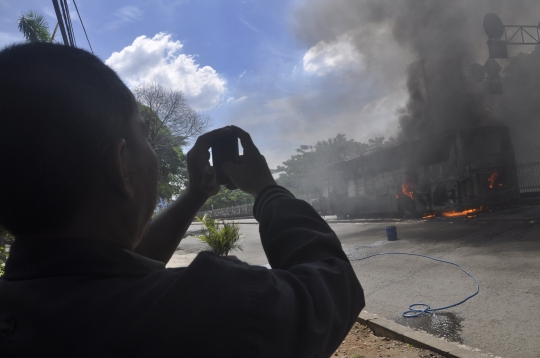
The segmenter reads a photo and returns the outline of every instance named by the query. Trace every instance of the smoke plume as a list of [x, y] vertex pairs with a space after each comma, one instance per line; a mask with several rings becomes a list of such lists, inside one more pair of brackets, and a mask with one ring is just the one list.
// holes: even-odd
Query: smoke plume
[[[298, 38], [309, 46], [313, 46], [321, 41], [331, 42], [345, 35], [350, 37], [372, 81], [392, 92], [405, 85], [409, 97], [405, 104], [396, 110], [401, 139], [414, 139], [426, 134], [452, 129], [496, 123], [500, 119], [489, 104], [491, 99], [485, 83], [481, 85], [465, 77], [467, 66], [477, 62], [483, 65], [488, 57], [486, 41], [488, 36], [483, 32], [482, 22], [484, 15], [491, 12], [499, 15], [506, 24], [536, 24], [539, 4], [531, 0], [332, 0], [311, 0], [298, 7], [296, 11], [295, 32]], [[532, 47], [509, 48], [510, 51], [532, 51]]]

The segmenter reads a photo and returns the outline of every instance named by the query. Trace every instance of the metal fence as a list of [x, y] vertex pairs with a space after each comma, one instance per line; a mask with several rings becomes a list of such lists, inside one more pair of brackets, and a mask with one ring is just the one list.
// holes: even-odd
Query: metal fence
[[517, 176], [519, 185], [520, 193], [531, 193], [540, 192], [540, 156], [532, 156], [530, 157], [520, 158], [516, 158]]
[[231, 207], [223, 208], [207, 211], [198, 212], [197, 217], [202, 218], [206, 214], [207, 214], [215, 218], [222, 218], [245, 217], [253, 217], [253, 203], [249, 204], [245, 204]]

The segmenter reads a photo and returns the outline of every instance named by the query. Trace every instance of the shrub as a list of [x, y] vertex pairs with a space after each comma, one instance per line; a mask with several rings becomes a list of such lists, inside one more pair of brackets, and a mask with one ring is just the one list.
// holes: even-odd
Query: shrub
[[238, 250], [242, 251], [242, 247], [239, 243], [240, 235], [240, 230], [239, 225], [232, 221], [228, 223], [221, 219], [221, 224], [215, 219], [205, 214], [202, 219], [197, 217], [197, 220], [203, 224], [203, 235], [198, 235], [197, 238], [206, 243], [210, 250], [221, 256], [227, 256], [231, 252]]
[[13, 236], [2, 227], [0, 227], [0, 278], [5, 273], [4, 268], [5, 270], [5, 264], [8, 255], [5, 248], [6, 243], [12, 243], [13, 239], [14, 239]]

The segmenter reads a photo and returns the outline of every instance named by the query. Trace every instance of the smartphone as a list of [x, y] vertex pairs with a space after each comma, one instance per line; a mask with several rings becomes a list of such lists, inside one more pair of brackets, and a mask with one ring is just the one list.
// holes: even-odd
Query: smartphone
[[213, 167], [216, 169], [217, 179], [221, 186], [222, 185], [231, 184], [232, 182], [230, 178], [223, 170], [223, 164], [230, 161], [235, 164], [239, 164], [239, 152], [238, 137], [233, 134], [232, 135], [218, 139], [212, 143], [212, 157]]

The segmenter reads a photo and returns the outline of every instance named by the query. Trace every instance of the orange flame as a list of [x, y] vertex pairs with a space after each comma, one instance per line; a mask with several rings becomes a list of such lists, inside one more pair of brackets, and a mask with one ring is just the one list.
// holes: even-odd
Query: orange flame
[[449, 211], [441, 212], [442, 217], [459, 217], [463, 216], [474, 217], [472, 214], [482, 211], [482, 207], [478, 207], [480, 208], [476, 208], [459, 211], [453, 210]]
[[410, 198], [412, 200], [414, 200], [414, 194], [413, 196], [414, 191], [414, 187], [413, 184], [405, 182], [405, 183], [402, 184], [402, 193], [406, 196]]
[[424, 214], [423, 219], [435, 218], [436, 217], [436, 213], [431, 213], [427, 212], [425, 213]]
[[[489, 184], [490, 182], [489, 188], [492, 189], [494, 188], [496, 179], [499, 175], [499, 173], [497, 172], [493, 173], [492, 173], [488, 180]], [[499, 186], [502, 186], [502, 184], [499, 184]]]

